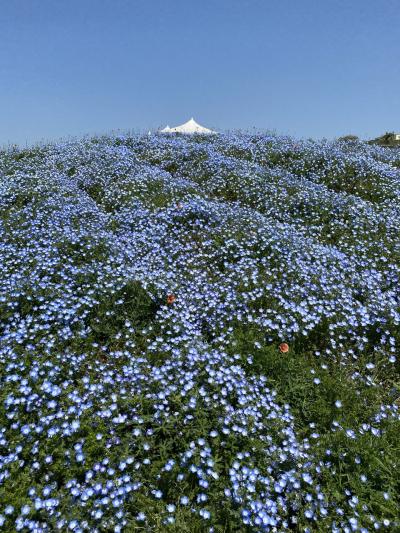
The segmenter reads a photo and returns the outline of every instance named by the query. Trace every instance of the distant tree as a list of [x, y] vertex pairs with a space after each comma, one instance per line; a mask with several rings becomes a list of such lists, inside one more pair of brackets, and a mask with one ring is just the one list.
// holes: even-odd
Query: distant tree
[[349, 141], [349, 142], [353, 141], [358, 141], [359, 139], [359, 137], [355, 135], [351, 134], [350, 134], [343, 136], [339, 137], [338, 141]]
[[393, 132], [387, 132], [381, 136], [376, 138], [369, 141], [367, 142], [370, 144], [374, 144], [382, 146], [391, 147], [396, 147], [400, 146], [400, 141], [397, 141], [395, 137], [395, 133]]

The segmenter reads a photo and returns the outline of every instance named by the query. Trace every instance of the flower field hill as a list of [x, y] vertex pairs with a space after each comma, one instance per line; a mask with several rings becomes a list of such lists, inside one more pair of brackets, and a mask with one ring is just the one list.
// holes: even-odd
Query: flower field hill
[[400, 282], [400, 151], [354, 141], [314, 142], [270, 135], [229, 133], [215, 136], [118, 135], [63, 142], [24, 150], [10, 149], [0, 152], [0, 531], [181, 532], [400, 531]]

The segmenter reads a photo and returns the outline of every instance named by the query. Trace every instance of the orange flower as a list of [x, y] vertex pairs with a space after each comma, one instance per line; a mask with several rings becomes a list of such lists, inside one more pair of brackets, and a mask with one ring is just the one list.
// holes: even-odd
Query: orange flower
[[289, 350], [289, 345], [286, 343], [282, 343], [279, 345], [279, 349], [281, 353], [287, 353]]
[[179, 201], [176, 205], [177, 208], [180, 209], [182, 208], [182, 205]]
[[176, 299], [175, 295], [173, 294], [169, 294], [167, 297], [167, 303], [170, 304], [174, 303]]

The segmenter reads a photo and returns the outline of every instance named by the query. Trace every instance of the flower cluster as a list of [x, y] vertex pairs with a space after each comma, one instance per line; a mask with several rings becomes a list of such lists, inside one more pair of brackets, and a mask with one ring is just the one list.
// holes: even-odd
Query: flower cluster
[[272, 135], [230, 133], [218, 136], [113, 136], [72, 141], [24, 150], [8, 149], [0, 154], [0, 527], [8, 531], [121, 531], [166, 529], [277, 531], [293, 530], [360, 531], [400, 527], [398, 486], [388, 473], [400, 461], [395, 444], [400, 424], [398, 377], [400, 332], [400, 152], [358, 143], [301, 141]]

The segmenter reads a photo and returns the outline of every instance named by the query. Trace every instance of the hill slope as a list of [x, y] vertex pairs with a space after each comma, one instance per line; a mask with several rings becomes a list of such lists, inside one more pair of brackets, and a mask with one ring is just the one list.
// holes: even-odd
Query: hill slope
[[156, 531], [369, 531], [380, 526], [392, 531], [399, 527], [400, 484], [395, 474], [400, 460], [399, 429], [399, 399], [400, 151], [358, 143], [297, 141], [286, 137], [229, 134], [210, 137], [150, 136], [121, 136], [87, 139], [20, 151], [3, 151], [0, 155], [0, 355], [1, 370], [0, 437], [0, 522], [5, 530]]

